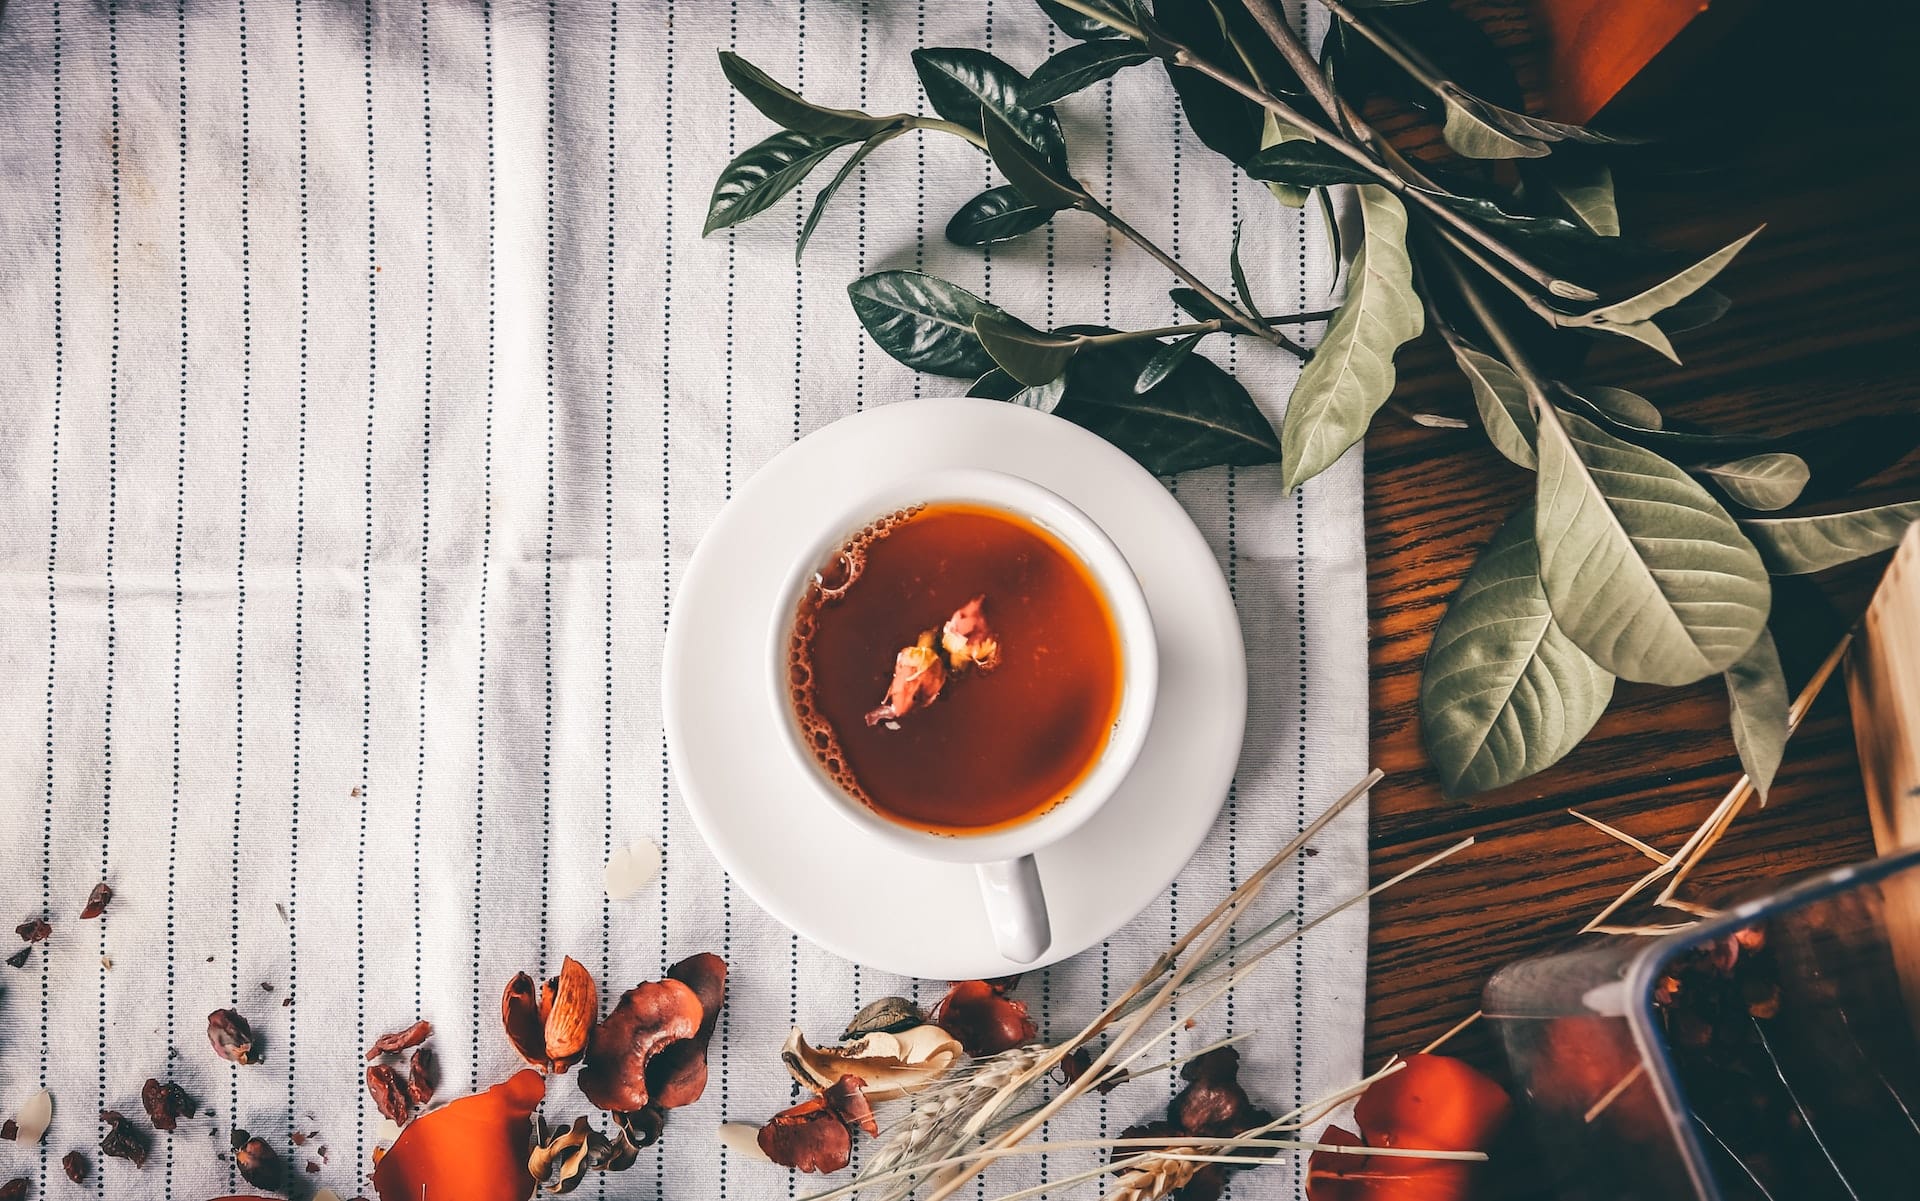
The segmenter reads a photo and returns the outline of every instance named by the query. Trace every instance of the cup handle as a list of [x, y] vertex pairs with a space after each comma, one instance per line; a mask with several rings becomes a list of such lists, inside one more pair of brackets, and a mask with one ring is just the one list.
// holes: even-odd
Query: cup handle
[[1051, 945], [1051, 930], [1044, 892], [1034, 856], [1028, 855], [1018, 859], [976, 865], [976, 875], [997, 949], [1012, 962], [1024, 964], [1037, 960]]

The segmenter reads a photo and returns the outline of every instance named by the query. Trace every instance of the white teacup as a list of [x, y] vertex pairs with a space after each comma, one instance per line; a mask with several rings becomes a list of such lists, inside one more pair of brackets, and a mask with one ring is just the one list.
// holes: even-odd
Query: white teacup
[[[788, 753], [800, 764], [817, 791], [837, 812], [892, 848], [919, 858], [974, 864], [997, 948], [1011, 961], [1025, 964], [1040, 959], [1051, 943], [1050, 920], [1034, 854], [1080, 828], [1111, 797], [1136, 761], [1152, 718], [1159, 674], [1157, 643], [1147, 602], [1134, 572], [1118, 548], [1090, 518], [1060, 496], [1022, 477], [980, 469], [948, 468], [875, 490], [823, 525], [818, 540], [797, 554], [773, 608], [767, 655], [768, 677]], [[933, 833], [893, 820], [845, 792], [828, 774], [805, 743], [789, 690], [788, 657], [799, 604], [816, 573], [853, 534], [875, 519], [919, 504], [967, 503], [1006, 511], [1051, 533], [1083, 563], [1100, 590], [1115, 623], [1121, 654], [1121, 701], [1109, 737], [1095, 764], [1065, 798], [1018, 823], [973, 834]]]

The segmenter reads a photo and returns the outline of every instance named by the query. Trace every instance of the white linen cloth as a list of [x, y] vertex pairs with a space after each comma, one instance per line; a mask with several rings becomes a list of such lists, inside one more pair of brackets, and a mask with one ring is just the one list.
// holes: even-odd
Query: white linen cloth
[[[658, 675], [669, 597], [690, 552], [732, 489], [795, 437], [864, 406], [965, 386], [908, 372], [865, 339], [842, 291], [862, 271], [924, 265], [1041, 324], [1099, 320], [1134, 328], [1177, 320], [1163, 269], [1079, 215], [988, 255], [944, 243], [946, 216], [996, 177], [975, 150], [939, 134], [900, 140], [855, 174], [794, 268], [795, 198], [729, 235], [699, 237], [709, 189], [729, 155], [772, 131], [721, 79], [714, 52], [728, 46], [823, 102], [889, 112], [922, 106], [907, 54], [916, 45], [978, 45], [1028, 71], [1069, 41], [1026, 3], [837, 2], [697, 4], [91, 3], [14, 0], [0, 25], [0, 658], [10, 709], [0, 732], [0, 910], [7, 926], [46, 913], [55, 930], [22, 970], [0, 967], [0, 1117], [45, 1083], [57, 1114], [42, 1148], [0, 1144], [0, 1177], [33, 1176], [35, 1197], [67, 1195], [58, 1157], [87, 1148], [97, 1196], [202, 1199], [237, 1184], [222, 1150], [233, 1124], [270, 1138], [298, 1187], [360, 1193], [381, 1124], [363, 1088], [361, 1050], [379, 1033], [430, 1018], [448, 1097], [503, 1078], [516, 1064], [495, 1016], [504, 981], [578, 956], [611, 996], [693, 951], [716, 950], [734, 967], [709, 1090], [632, 1172], [587, 1184], [588, 1195], [702, 1199], [793, 1194], [783, 1171], [719, 1155], [714, 1124], [769, 1117], [793, 1092], [775, 1054], [790, 1021], [825, 1039], [863, 1002], [901, 990], [931, 1003], [942, 987], [865, 973], [792, 937], [730, 886], [694, 832], [664, 765]], [[1367, 697], [1359, 454], [1290, 497], [1273, 469], [1194, 472], [1175, 484], [1234, 585], [1252, 660], [1252, 717], [1238, 783], [1208, 844], [1171, 890], [1106, 944], [1020, 984], [1048, 1032], [1066, 1032], [1365, 768]], [[1268, 312], [1323, 304], [1330, 272], [1318, 234], [1196, 142], [1152, 65], [1062, 104], [1078, 174], [1136, 224], [1206, 276], [1223, 281], [1233, 221], [1248, 220], [1248, 258]], [[1249, 1088], [1276, 1109], [1351, 1081], [1359, 1071], [1367, 914], [1358, 906], [1314, 933], [1177, 1039], [1189, 1047], [1249, 1025]], [[1279, 878], [1280, 903], [1313, 914], [1365, 887], [1366, 816], [1357, 806]], [[95, 1152], [101, 1107], [137, 1117], [146, 1077], [179, 1080], [211, 1110], [155, 1142], [144, 1170]], [[1278, 417], [1297, 364], [1220, 338], [1206, 345]], [[1168, 1089], [1146, 1081], [1082, 1106], [1054, 1135], [1111, 1130], [1157, 1113]], [[601, 892], [607, 854], [640, 838], [665, 848], [664, 882], [621, 904]], [[231, 1004], [259, 1028], [266, 1062], [233, 1068], [208, 1050], [204, 1016]], [[1297, 1171], [1275, 1166], [1237, 1177], [1239, 1196], [1293, 1196]], [[1027, 1161], [993, 1174], [984, 1198], [1037, 1178]], [[76, 920], [102, 877], [117, 891], [104, 918]], [[567, 1119], [585, 1106], [563, 1080], [547, 1112]], [[1044, 1166], [1059, 1175], [1088, 1163], [1062, 1152]]]

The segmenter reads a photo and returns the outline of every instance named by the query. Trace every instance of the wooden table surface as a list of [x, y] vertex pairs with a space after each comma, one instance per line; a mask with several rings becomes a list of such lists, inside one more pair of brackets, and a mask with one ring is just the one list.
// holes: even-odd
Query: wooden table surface
[[[1862, 15], [1851, 29], [1796, 4], [1762, 3], [1668, 110], [1713, 135], [1646, 152], [1644, 165], [1619, 172], [1626, 230], [1672, 248], [1704, 253], [1765, 222], [1768, 228], [1716, 283], [1736, 304], [1717, 325], [1677, 337], [1681, 368], [1623, 341], [1593, 346], [1587, 377], [1642, 392], [1675, 420], [1774, 432], [1810, 428], [1856, 412], [1920, 412], [1920, 179], [1913, 165], [1920, 107], [1898, 45], [1914, 45], [1914, 33]], [[1663, 848], [1675, 848], [1739, 776], [1718, 679], [1675, 691], [1621, 684], [1610, 710], [1581, 748], [1546, 773], [1463, 803], [1445, 801], [1422, 748], [1417, 709], [1419, 671], [1433, 631], [1472, 560], [1533, 480], [1492, 451], [1481, 432], [1424, 429], [1384, 411], [1366, 442], [1374, 761], [1388, 776], [1372, 797], [1372, 869], [1379, 880], [1471, 832], [1479, 844], [1374, 902], [1366, 1034], [1368, 1063], [1417, 1049], [1477, 1008], [1482, 984], [1499, 965], [1560, 943], [1647, 867], [1648, 862], [1567, 814], [1575, 806]], [[1686, 894], [1704, 900], [1872, 854], [1843, 687], [1837, 680], [1793, 740], [1768, 807], [1742, 816]], [[1885, 561], [1885, 555], [1808, 584], [1776, 588], [1775, 625], [1794, 690], [1860, 610]], [[1399, 399], [1413, 410], [1467, 415], [1468, 388], [1431, 335], [1401, 353]], [[1867, 480], [1854, 495], [1876, 502], [1920, 496], [1920, 456], [1911, 456]], [[1474, 9], [1525, 66], [1525, 12], [1512, 3], [1478, 3]], [[1449, 1050], [1498, 1070], [1498, 1053], [1480, 1026], [1457, 1038]]]

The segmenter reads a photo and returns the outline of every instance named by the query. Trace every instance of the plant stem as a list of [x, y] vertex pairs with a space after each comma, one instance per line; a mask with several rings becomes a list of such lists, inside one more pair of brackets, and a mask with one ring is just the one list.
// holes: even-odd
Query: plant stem
[[[1148, 329], [1119, 331], [1110, 334], [1080, 335], [1082, 344], [1088, 346], [1103, 346], [1141, 340], [1184, 336], [1193, 334], [1221, 332], [1227, 328], [1224, 319], [1214, 319]], [[1265, 323], [1270, 326], [1296, 324], [1329, 319], [1335, 310], [1316, 310], [1264, 318]], [[1237, 328], [1228, 333], [1240, 332]]]
[[[1434, 64], [1416, 49], [1402, 46], [1398, 42], [1361, 21], [1341, 0], [1318, 0], [1322, 7], [1377, 48], [1395, 64], [1429, 91], [1439, 94], [1445, 81]], [[1258, 5], [1265, 6], [1267, 0], [1249, 0], [1249, 6]]]
[[1215, 291], [1171, 256], [1113, 212], [1089, 197], [1078, 206], [1099, 218], [1117, 233], [1139, 246], [1226, 315], [1228, 319], [1245, 331], [1305, 358], [1306, 351], [1276, 331], [1240, 311], [1238, 307]]
[[1327, 116], [1338, 125], [1342, 121], [1340, 99], [1317, 62], [1270, 0], [1245, 0], [1245, 6]]
[[906, 126], [910, 128], [948, 133], [962, 138], [982, 150], [987, 149], [985, 140], [981, 135], [966, 127], [947, 120], [916, 115], [909, 115], [906, 119]]

